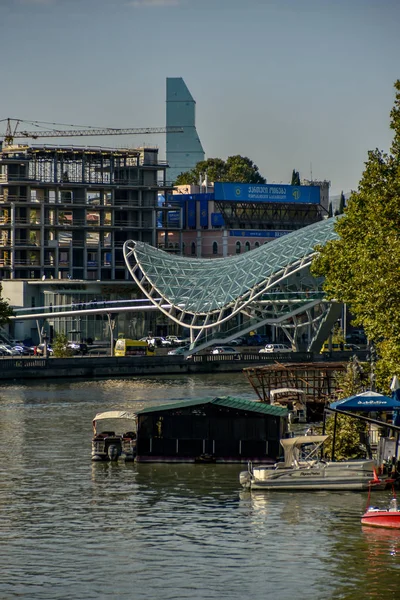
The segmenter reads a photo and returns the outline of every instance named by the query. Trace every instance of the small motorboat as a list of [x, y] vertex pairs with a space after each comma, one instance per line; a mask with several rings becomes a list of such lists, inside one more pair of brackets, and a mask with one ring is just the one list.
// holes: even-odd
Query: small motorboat
[[341, 461], [336, 462], [326, 461], [319, 456], [322, 446], [329, 436], [325, 435], [304, 435], [280, 440], [284, 453], [284, 461], [276, 463], [273, 467], [261, 465], [253, 467], [249, 462], [247, 471], [241, 472], [239, 477], [241, 485], [246, 489], [257, 490], [366, 490], [372, 485], [374, 489], [385, 489], [386, 481], [377, 477], [374, 461], [369, 459]]
[[366, 526], [390, 528], [391, 529], [400, 529], [400, 509], [395, 494], [390, 501], [387, 509], [372, 506], [368, 506], [366, 511], [361, 519], [361, 524]]
[[92, 461], [117, 461], [120, 457], [127, 461], [133, 461], [136, 455], [136, 444], [137, 432], [136, 415], [127, 411], [107, 411], [96, 415], [93, 420], [92, 459]]

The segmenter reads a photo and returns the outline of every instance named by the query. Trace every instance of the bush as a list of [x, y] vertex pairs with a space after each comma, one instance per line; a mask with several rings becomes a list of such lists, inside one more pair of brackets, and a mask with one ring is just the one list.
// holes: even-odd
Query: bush
[[53, 356], [57, 358], [67, 358], [73, 356], [73, 350], [67, 347], [68, 341], [66, 334], [56, 334], [54, 339], [53, 348]]

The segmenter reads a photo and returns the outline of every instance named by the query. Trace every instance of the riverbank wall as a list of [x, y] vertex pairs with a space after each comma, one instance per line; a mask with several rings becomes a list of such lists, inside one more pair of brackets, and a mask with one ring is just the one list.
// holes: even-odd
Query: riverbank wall
[[[306, 352], [293, 353], [287, 354], [268, 354], [248, 353], [242, 354], [239, 360], [231, 355], [198, 355], [186, 360], [183, 356], [128, 357], [90, 356], [63, 358], [47, 358], [35, 357], [5, 358], [0, 360], [0, 381], [35, 380], [62, 378], [103, 378], [127, 376], [174, 375], [201, 373], [226, 372], [240, 372], [243, 368], [265, 364], [292, 362], [310, 362], [321, 361], [321, 356]], [[324, 356], [324, 360], [348, 360], [351, 354], [347, 352], [339, 353], [335, 351], [334, 356]]]

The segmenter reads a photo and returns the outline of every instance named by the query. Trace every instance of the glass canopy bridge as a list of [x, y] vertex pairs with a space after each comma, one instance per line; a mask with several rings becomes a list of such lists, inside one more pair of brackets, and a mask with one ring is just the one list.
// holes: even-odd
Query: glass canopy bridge
[[[338, 238], [335, 228], [337, 217], [318, 222], [271, 241], [249, 252], [224, 258], [204, 259], [172, 255], [139, 241], [131, 240], [124, 243], [124, 258], [133, 279], [142, 292], [168, 319], [190, 331], [190, 353], [195, 352], [214, 343], [230, 340], [243, 334], [269, 326], [273, 340], [278, 330], [294, 349], [319, 350], [341, 312], [342, 304], [325, 301], [323, 290], [323, 278], [316, 278], [311, 271], [312, 260], [318, 252], [318, 248]], [[153, 301], [155, 295], [162, 300]]]

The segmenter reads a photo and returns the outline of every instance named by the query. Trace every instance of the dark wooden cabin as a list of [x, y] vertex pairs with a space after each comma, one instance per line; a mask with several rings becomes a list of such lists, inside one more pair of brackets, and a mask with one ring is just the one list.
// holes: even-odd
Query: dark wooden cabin
[[137, 461], [146, 462], [246, 462], [250, 460], [261, 462], [275, 462], [280, 453], [280, 440], [286, 430], [287, 422], [287, 409], [255, 401], [241, 399], [227, 396], [211, 399], [185, 401], [147, 408], [137, 413], [138, 422], [137, 439]]

